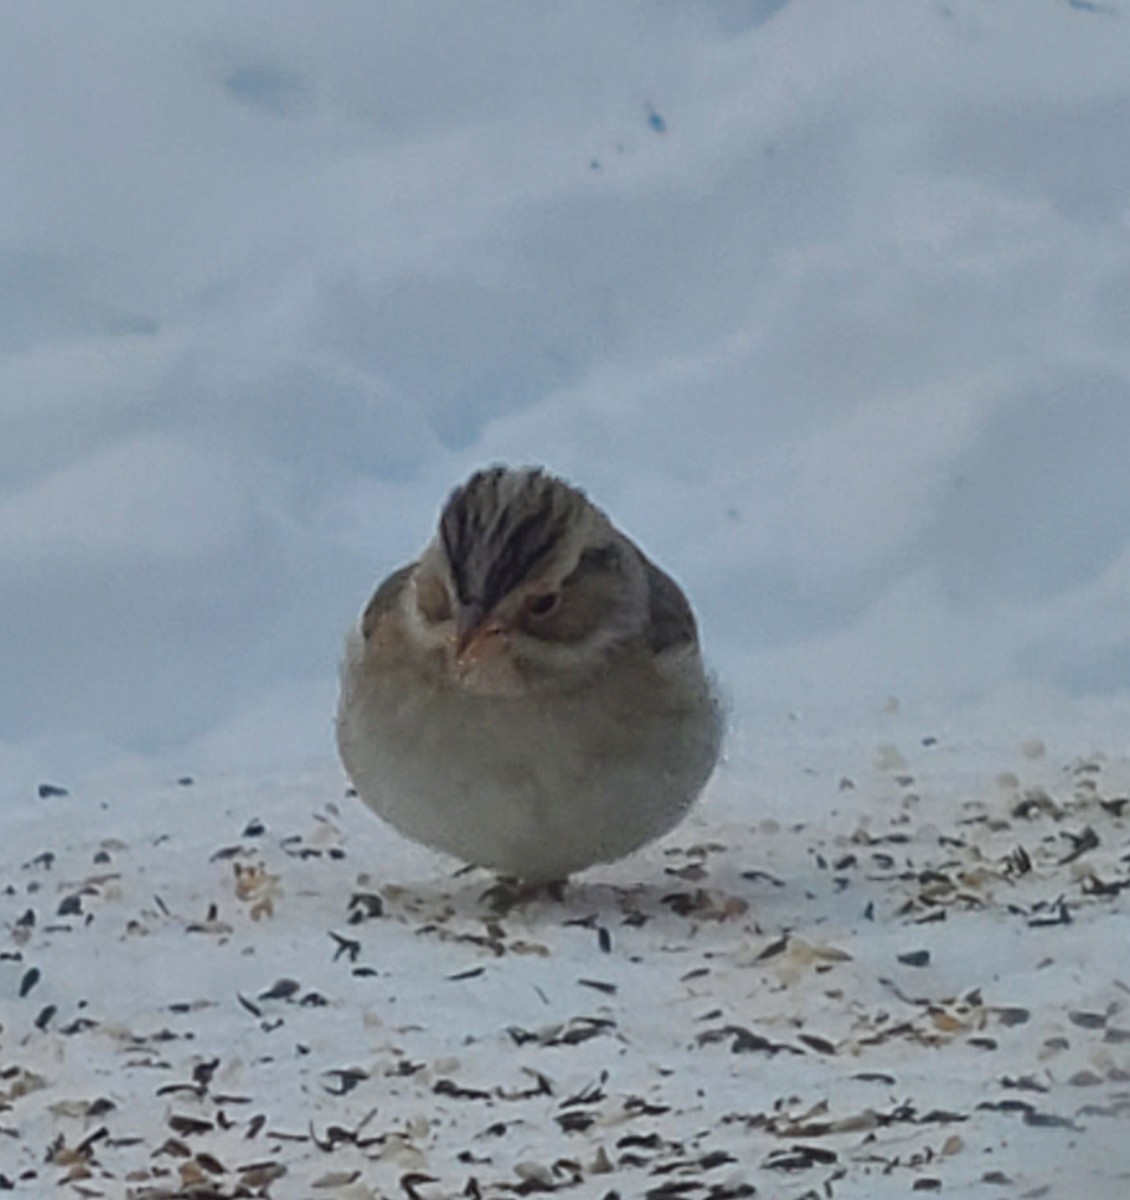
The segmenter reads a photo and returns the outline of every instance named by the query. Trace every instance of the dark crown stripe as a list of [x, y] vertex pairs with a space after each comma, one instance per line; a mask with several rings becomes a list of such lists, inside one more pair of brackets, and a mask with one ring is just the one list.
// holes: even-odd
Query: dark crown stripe
[[479, 604], [487, 611], [525, 579], [552, 553], [567, 528], [569, 506], [563, 502], [562, 486], [539, 472], [530, 472], [506, 505], [499, 496], [506, 469], [495, 468], [476, 473], [450, 496], [440, 519], [440, 537], [450, 565], [458, 600], [463, 605]]
[[487, 567], [483, 581], [483, 604], [489, 609], [530, 574], [549, 554], [558, 543], [562, 533], [559, 522], [553, 521], [551, 514], [541, 512], [524, 517], [510, 528], [495, 529], [487, 544]]
[[470, 525], [470, 517], [465, 503], [458, 503], [463, 497], [457, 494], [448, 504], [441, 519], [440, 527], [441, 539], [449, 562], [458, 599], [463, 604], [469, 603], [467, 569], [470, 546], [473, 540]]

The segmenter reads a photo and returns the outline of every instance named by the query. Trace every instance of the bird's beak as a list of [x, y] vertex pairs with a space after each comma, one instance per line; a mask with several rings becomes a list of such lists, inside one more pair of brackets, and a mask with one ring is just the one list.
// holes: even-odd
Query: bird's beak
[[489, 619], [477, 605], [458, 609], [455, 620], [456, 639], [455, 644], [455, 659], [460, 666], [467, 666], [482, 660], [498, 645], [496, 638], [504, 631], [497, 621]]

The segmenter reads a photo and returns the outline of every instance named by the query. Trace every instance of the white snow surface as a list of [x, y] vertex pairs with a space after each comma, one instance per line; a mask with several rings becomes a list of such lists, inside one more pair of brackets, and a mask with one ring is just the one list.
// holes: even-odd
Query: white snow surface
[[[551, 1187], [576, 1195], [902, 1197], [913, 1189], [992, 1198], [1130, 1195], [1130, 957], [1126, 952], [1130, 701], [1130, 4], [1123, 0], [766, 0], [374, 3], [198, 0], [190, 5], [57, 2], [0, 9], [0, 896], [0, 1182], [22, 1194], [124, 1195], [327, 1196], [523, 1194]], [[543, 464], [584, 486], [691, 594], [730, 713], [727, 758], [691, 821], [653, 849], [495, 918], [481, 896], [491, 881], [400, 841], [346, 795], [330, 737], [341, 639], [377, 581], [421, 548], [450, 486], [492, 461]]]
[[563, 898], [535, 898], [498, 913], [485, 872], [450, 873], [436, 855], [405, 843], [349, 798], [334, 771], [270, 780], [104, 778], [81, 795], [51, 796], [9, 823], [0, 863], [0, 1184], [20, 1195], [179, 1200], [525, 1196], [723, 1200], [747, 1196], [880, 1200], [926, 1191], [964, 1197], [1120, 1200], [1130, 1188], [1130, 906], [1130, 757], [1064, 753], [1095, 730], [1059, 720], [1048, 742], [984, 713], [969, 732], [899, 709], [835, 734], [779, 728], [752, 785], [723, 769], [703, 806], [661, 844], [569, 883]]
[[874, 705], [891, 693], [957, 701], [1017, 680], [1074, 695], [1110, 695], [1130, 688], [1126, 606], [1130, 536], [1124, 465], [1130, 456], [1129, 6], [1045, 0], [662, 3], [305, 4], [203, 1], [189, 5], [8, 5], [0, 16], [5, 221], [0, 239], [0, 624], [0, 738], [13, 784], [155, 753], [225, 768], [324, 759], [340, 638], [376, 581], [422, 546], [448, 488], [486, 461], [542, 462], [584, 486], [692, 592], [713, 658], [739, 713]]

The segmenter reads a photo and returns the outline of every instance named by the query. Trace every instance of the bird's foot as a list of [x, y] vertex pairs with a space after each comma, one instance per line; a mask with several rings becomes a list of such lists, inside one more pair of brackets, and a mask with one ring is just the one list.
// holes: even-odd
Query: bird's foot
[[527, 883], [512, 877], [502, 876], [479, 897], [498, 915], [503, 915], [537, 900], [563, 901], [566, 883], [564, 879], [540, 883]]

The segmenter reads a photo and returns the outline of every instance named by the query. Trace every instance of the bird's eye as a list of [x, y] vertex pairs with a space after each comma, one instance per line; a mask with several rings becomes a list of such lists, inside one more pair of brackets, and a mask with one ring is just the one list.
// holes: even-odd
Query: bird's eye
[[416, 598], [418, 607], [425, 620], [433, 624], [449, 620], [452, 614], [449, 594], [443, 582], [433, 576], [417, 577], [416, 588]]
[[547, 592], [533, 595], [527, 598], [526, 603], [527, 612], [536, 617], [544, 617], [552, 613], [559, 603], [560, 593], [556, 592]]

